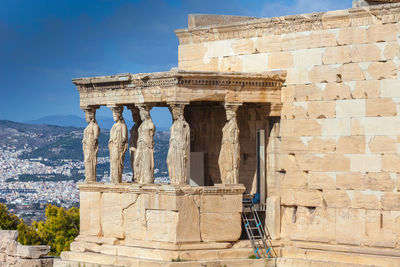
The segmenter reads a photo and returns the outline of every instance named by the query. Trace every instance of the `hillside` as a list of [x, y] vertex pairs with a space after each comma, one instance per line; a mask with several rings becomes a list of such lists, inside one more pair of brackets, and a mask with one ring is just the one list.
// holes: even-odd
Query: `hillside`
[[[39, 160], [44, 164], [50, 166], [57, 166], [68, 160], [76, 162], [83, 162], [83, 157], [82, 146], [81, 142], [83, 134], [83, 128], [55, 126], [53, 125], [34, 125], [2, 120], [0, 123], [0, 146], [7, 147], [23, 151], [17, 156], [21, 159]], [[169, 132], [156, 132], [155, 137], [155, 166], [161, 173], [167, 171], [166, 160], [169, 142]], [[109, 157], [108, 145], [109, 135], [109, 130], [101, 130], [99, 141], [99, 157]], [[98, 175], [109, 170], [109, 164], [99, 162], [98, 171]], [[131, 171], [128, 152], [125, 161], [126, 172]]]

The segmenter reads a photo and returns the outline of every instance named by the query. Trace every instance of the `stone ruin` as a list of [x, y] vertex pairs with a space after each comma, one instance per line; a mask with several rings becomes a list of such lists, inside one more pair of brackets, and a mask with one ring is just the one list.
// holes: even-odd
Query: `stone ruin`
[[50, 246], [26, 246], [22, 245], [17, 241], [18, 235], [18, 231], [14, 230], [0, 230], [0, 267], [53, 267], [53, 257], [47, 257], [47, 255], [50, 251]]
[[[174, 31], [179, 40], [178, 68], [166, 72], [141, 74], [125, 74], [77, 79], [73, 80], [79, 91], [81, 108], [86, 111], [88, 126], [84, 132], [83, 148], [85, 157], [86, 181], [80, 185], [81, 225], [80, 234], [71, 245], [71, 251], [62, 253], [63, 263], [73, 266], [83, 263], [94, 266], [231, 266], [400, 266], [400, 126], [400, 21], [400, 2], [375, 0], [366, 2], [351, 9], [273, 18], [259, 18], [207, 15], [190, 15], [188, 28]], [[260, 209], [278, 257], [270, 260], [248, 260], [253, 251], [248, 241], [240, 240], [242, 230], [241, 217], [243, 197], [260, 194]], [[153, 136], [155, 129], [149, 112], [153, 106], [169, 107], [174, 115], [168, 160], [171, 185], [154, 184]], [[109, 142], [111, 183], [96, 182], [96, 170], [99, 128], [95, 119], [95, 110], [101, 106], [110, 107], [115, 121]], [[134, 174], [131, 182], [121, 182], [125, 151], [129, 150]], [[122, 114], [124, 108], [131, 110], [136, 125], [128, 132]], [[184, 259], [188, 262], [171, 262]]]

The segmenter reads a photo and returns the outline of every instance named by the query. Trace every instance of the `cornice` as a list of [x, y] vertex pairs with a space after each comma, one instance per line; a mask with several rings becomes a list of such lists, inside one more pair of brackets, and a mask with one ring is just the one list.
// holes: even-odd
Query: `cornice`
[[[334, 11], [306, 14], [267, 18], [254, 19], [246, 21], [234, 23], [227, 25], [214, 25], [174, 30], [177, 36], [181, 45], [231, 39], [235, 39], [259, 37], [272, 34], [279, 35], [289, 33], [320, 30], [343, 27], [347, 27], [367, 25], [383, 23], [397, 23], [400, 19], [400, 3], [391, 3], [365, 7], [360, 7]], [[333, 21], [344, 22], [335, 24]]]
[[124, 89], [128, 90], [141, 89], [148, 89], [154, 87], [184, 87], [188, 88], [193, 87], [197, 88], [210, 86], [217, 87], [242, 87], [246, 86], [258, 88], [259, 87], [280, 89], [286, 78], [286, 72], [282, 71], [277, 71], [258, 73], [249, 73], [233, 72], [229, 73], [223, 72], [212, 72], [190, 71], [173, 70], [165, 72], [134, 74], [127, 73], [110, 76], [104, 76], [74, 79], [73, 82], [81, 93], [109, 91]]

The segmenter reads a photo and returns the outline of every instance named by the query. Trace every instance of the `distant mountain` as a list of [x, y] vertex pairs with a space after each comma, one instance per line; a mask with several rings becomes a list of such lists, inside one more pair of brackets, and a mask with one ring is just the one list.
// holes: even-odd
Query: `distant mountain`
[[[84, 118], [74, 115], [51, 115], [43, 117], [34, 120], [24, 121], [23, 123], [27, 124], [40, 125], [53, 125], [67, 127], [71, 127], [84, 128], [87, 124]], [[170, 119], [165, 119], [165, 116], [160, 109], [154, 108], [152, 111], [152, 117], [153, 121], [156, 125], [157, 131], [169, 131], [171, 124]], [[96, 119], [101, 129], [110, 129], [114, 123], [114, 121], [112, 117], [101, 116], [97, 115]], [[132, 119], [128, 118], [124, 115], [125, 119], [128, 129], [132, 128], [133, 123]]]
[[51, 116], [47, 116], [39, 118], [35, 120], [26, 121], [24, 122], [25, 124], [44, 125], [54, 125], [68, 127], [68, 126], [82, 128], [86, 126], [86, 123], [84, 119], [78, 116], [72, 115], [49, 115]]

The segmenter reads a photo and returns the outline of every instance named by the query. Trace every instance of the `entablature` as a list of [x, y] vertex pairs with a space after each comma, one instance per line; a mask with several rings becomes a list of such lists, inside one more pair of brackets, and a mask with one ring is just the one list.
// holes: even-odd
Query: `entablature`
[[175, 102], [183, 102], [188, 103], [202, 101], [253, 103], [270, 103], [278, 105], [281, 103], [281, 88], [286, 78], [286, 71], [275, 71], [258, 73], [218, 72], [184, 71], [176, 69], [172, 69], [171, 71], [139, 74], [132, 74], [128, 73], [116, 75], [74, 79], [73, 82], [77, 87], [80, 94], [80, 104], [82, 108], [90, 106], [115, 105], [128, 105], [145, 103], [149, 103], [160, 106]]

